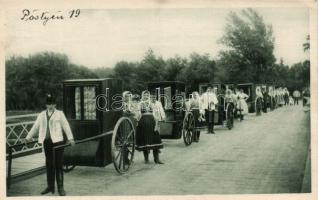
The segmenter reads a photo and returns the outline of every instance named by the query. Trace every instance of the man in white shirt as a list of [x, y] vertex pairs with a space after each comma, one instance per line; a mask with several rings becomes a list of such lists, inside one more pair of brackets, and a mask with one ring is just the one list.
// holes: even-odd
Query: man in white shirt
[[216, 107], [215, 107], [218, 102], [216, 94], [215, 95], [214, 91], [210, 85], [209, 85], [206, 92], [202, 94], [201, 99], [201, 103], [202, 107], [205, 111], [205, 117], [208, 127], [208, 133], [211, 134], [215, 134], [214, 130], [214, 114]]
[[300, 92], [297, 90], [296, 89], [293, 93], [294, 103], [295, 101], [294, 105], [298, 105], [298, 103], [300, 96]]
[[55, 175], [58, 188], [58, 192], [61, 197], [66, 195], [64, 190], [63, 183], [63, 165], [62, 161], [63, 153], [64, 149], [57, 149], [55, 156], [55, 163], [53, 163], [53, 147], [64, 144], [63, 130], [66, 135], [68, 140], [72, 146], [75, 144], [71, 130], [68, 122], [63, 112], [55, 108], [56, 105], [53, 97], [48, 93], [46, 100], [46, 105], [47, 109], [41, 112], [38, 116], [32, 128], [25, 139], [25, 143], [29, 141], [38, 133], [38, 143], [43, 144], [46, 159], [47, 181], [47, 188], [41, 192], [42, 195], [50, 192], [54, 194], [55, 188]]

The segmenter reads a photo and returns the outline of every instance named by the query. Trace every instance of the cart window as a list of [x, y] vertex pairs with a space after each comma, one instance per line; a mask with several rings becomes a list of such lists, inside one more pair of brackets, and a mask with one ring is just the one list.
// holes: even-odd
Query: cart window
[[94, 86], [89, 86], [91, 87], [85, 87], [83, 88], [84, 96], [84, 119], [87, 120], [96, 120], [96, 98], [95, 100], [96, 96], [96, 90]]
[[64, 109], [65, 115], [66, 113], [67, 118], [72, 119], [81, 119], [81, 115], [80, 96], [80, 87], [69, 86], [67, 87], [66, 88], [65, 99], [66, 103]]
[[75, 98], [74, 96], [75, 102], [75, 119], [81, 119], [81, 108], [80, 99], [81, 101], [80, 94], [80, 87], [76, 87], [75, 90]]
[[171, 94], [171, 87], [165, 87], [164, 90], [164, 108], [167, 109], [172, 109], [172, 106], [171, 97], [172, 99]]

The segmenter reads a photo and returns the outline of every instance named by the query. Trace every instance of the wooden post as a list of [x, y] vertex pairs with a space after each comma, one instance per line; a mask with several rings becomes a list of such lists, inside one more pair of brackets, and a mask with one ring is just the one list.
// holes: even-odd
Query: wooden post
[[8, 170], [7, 185], [7, 190], [10, 189], [11, 181], [11, 176], [12, 160], [12, 149], [9, 145], [8, 151], [9, 149], [8, 162]]

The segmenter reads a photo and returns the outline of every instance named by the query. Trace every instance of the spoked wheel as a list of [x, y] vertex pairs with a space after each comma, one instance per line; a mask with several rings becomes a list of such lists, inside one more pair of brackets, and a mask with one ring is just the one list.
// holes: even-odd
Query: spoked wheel
[[226, 125], [229, 130], [231, 130], [234, 126], [234, 108], [233, 104], [227, 104], [226, 111]]
[[134, 154], [135, 148], [135, 129], [132, 122], [131, 121], [128, 117], [121, 117], [117, 122], [114, 128], [113, 133], [111, 146], [112, 152], [112, 157], [113, 163], [115, 168], [118, 173], [122, 174], [128, 171], [133, 161]]
[[255, 109], [256, 115], [261, 115], [262, 105], [262, 98], [261, 97], [257, 97], [255, 101]]
[[66, 174], [67, 173], [71, 171], [75, 168], [75, 165], [63, 165], [63, 170]]
[[187, 146], [191, 144], [193, 140], [194, 128], [195, 127], [194, 122], [194, 117], [192, 113], [191, 112], [187, 112], [185, 116], [183, 121], [182, 132], [185, 145]]

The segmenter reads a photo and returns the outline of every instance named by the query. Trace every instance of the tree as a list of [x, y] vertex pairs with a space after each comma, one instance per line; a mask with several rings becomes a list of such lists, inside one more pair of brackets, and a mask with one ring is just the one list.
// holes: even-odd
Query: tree
[[58, 107], [62, 107], [62, 81], [66, 79], [81, 78], [93, 78], [97, 77], [96, 75], [86, 68], [82, 66], [78, 66], [70, 63], [66, 55], [52, 52], [43, 52], [25, 57], [12, 57], [7, 60], [5, 64], [6, 70], [6, 109], [19, 110], [25, 109], [38, 110], [42, 108], [45, 103], [45, 98], [42, 98], [48, 93], [52, 93], [56, 98]]
[[187, 59], [185, 58], [183, 58], [177, 55], [173, 58], [171, 58], [167, 59], [166, 64], [165, 70], [163, 74], [163, 79], [169, 81], [175, 81], [180, 80], [182, 79], [181, 74], [183, 70], [187, 67], [188, 63]]
[[266, 82], [268, 78], [264, 76], [269, 67], [275, 63], [275, 58], [273, 53], [274, 47], [274, 39], [271, 26], [264, 23], [262, 16], [252, 9], [246, 9], [241, 12], [241, 16], [231, 11], [228, 18], [228, 23], [225, 29], [225, 35], [221, 38], [220, 42], [225, 45], [229, 49], [220, 52], [220, 59], [219, 63], [229, 72], [229, 80], [234, 81], [242, 81], [240, 76], [245, 75], [246, 81], [261, 82]]
[[192, 53], [188, 62], [188, 66], [184, 68], [181, 75], [180, 80], [186, 83], [186, 86], [188, 90], [188, 92], [190, 92], [198, 90], [198, 85], [201, 83], [214, 82], [216, 79], [215, 75], [216, 71], [216, 65], [214, 61], [210, 59], [209, 55], [208, 54], [200, 55], [196, 53]]
[[106, 67], [99, 67], [101, 68], [97, 68], [92, 71], [100, 78], [106, 78], [113, 77], [114, 75], [114, 68]]
[[121, 79], [123, 82], [123, 84], [124, 90], [128, 90], [132, 92], [140, 92], [141, 88], [140, 89], [140, 84], [137, 78], [137, 67], [138, 63], [127, 62], [125, 61], [121, 61], [117, 63], [116, 64], [113, 71], [114, 73], [114, 77], [117, 78]]
[[137, 79], [142, 82], [145, 83], [152, 81], [159, 81], [163, 80], [165, 68], [166, 63], [162, 57], [156, 57], [152, 49], [149, 49], [145, 54], [145, 55], [142, 61], [138, 64], [137, 69], [138, 73], [137, 75]]

